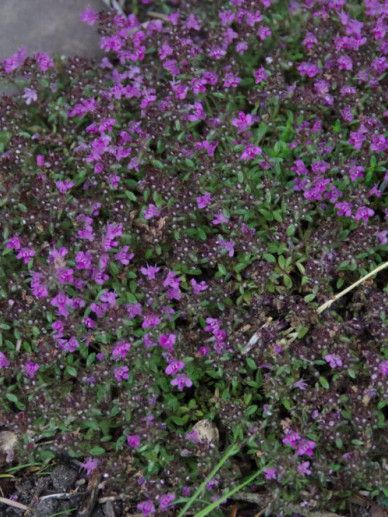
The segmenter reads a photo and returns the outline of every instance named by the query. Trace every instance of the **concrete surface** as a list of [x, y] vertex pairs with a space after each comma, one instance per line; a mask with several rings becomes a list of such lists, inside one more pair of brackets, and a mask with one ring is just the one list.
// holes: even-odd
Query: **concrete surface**
[[20, 47], [27, 46], [29, 53], [43, 51], [68, 55], [78, 54], [91, 57], [100, 55], [99, 48], [99, 40], [96, 29], [83, 24], [79, 19], [80, 12], [89, 5], [99, 10], [104, 7], [102, 0], [0, 0], [0, 59], [3, 59], [13, 53]]

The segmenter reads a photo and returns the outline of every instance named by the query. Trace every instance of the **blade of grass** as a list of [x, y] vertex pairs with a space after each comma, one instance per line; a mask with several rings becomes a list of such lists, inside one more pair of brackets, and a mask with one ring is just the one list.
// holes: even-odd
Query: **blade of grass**
[[241, 446], [234, 444], [228, 448], [219, 462], [215, 466], [209, 474], [205, 479], [199, 486], [180, 512], [179, 511], [178, 517], [183, 517], [186, 513], [191, 507], [198, 499], [201, 494], [205, 489], [207, 484], [214, 478], [217, 473], [228, 459], [239, 452]]
[[235, 494], [240, 491], [245, 487], [253, 482], [262, 472], [264, 467], [257, 471], [252, 474], [241, 483], [231, 489], [225, 493], [218, 499], [200, 511], [200, 512], [196, 513], [195, 517], [204, 517], [206, 516], [215, 509], [222, 503]]
[[320, 306], [317, 310], [318, 314], [322, 313], [325, 310], [330, 307], [333, 303], [339, 299], [369, 278], [384, 269], [388, 267], [388, 261], [381, 264], [369, 273], [364, 276], [357, 281], [352, 284], [348, 287], [337, 294], [332, 298]]

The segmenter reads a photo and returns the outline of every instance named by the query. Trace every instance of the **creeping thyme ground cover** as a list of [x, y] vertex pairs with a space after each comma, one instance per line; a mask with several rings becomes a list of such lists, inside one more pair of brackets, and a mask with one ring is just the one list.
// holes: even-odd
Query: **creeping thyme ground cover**
[[104, 57], [97, 62], [77, 57], [62, 59], [21, 49], [1, 64], [1, 82], [10, 83], [17, 93], [0, 99], [0, 241], [0, 424], [17, 436], [17, 444], [7, 451], [8, 466], [31, 463], [52, 464], [61, 452], [79, 460], [88, 477], [101, 476], [103, 494], [127, 494], [132, 508], [148, 515], [191, 506], [197, 512], [252, 476], [247, 491], [264, 496], [267, 514], [307, 513], [319, 509], [347, 512], [349, 498], [360, 491], [384, 505], [386, 473], [384, 453], [384, 415], [388, 365], [386, 350], [386, 292], [384, 271], [367, 280], [320, 314], [317, 307], [387, 260], [387, 82], [387, 3], [382, 1], [311, 0], [297, 1], [269, 0], [132, 2], [132, 11], [125, 15], [88, 9], [80, 15], [85, 24], [99, 29]]

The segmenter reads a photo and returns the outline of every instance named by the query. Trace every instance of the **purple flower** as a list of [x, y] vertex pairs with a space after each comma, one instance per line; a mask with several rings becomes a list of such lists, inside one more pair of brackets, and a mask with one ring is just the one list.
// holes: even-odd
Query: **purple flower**
[[184, 374], [180, 374], [171, 381], [171, 385], [175, 386], [177, 387], [179, 391], [183, 391], [183, 389], [187, 387], [188, 388], [192, 386], [192, 382], [190, 378], [186, 375]]
[[31, 286], [32, 294], [38, 298], [44, 298], [48, 296], [48, 291], [47, 287], [42, 281], [42, 275], [41, 273], [33, 272], [32, 275]]
[[311, 457], [312, 457], [314, 453], [314, 449], [316, 448], [316, 444], [314, 441], [310, 440], [303, 439], [298, 443], [296, 453], [299, 456], [305, 455]]
[[54, 62], [53, 60], [47, 53], [43, 52], [38, 52], [35, 54], [35, 58], [38, 66], [41, 72], [46, 72], [46, 71], [54, 66]]
[[165, 373], [168, 375], [176, 375], [179, 371], [183, 369], [185, 365], [183, 361], [177, 360], [172, 360], [168, 365], [165, 370]]
[[74, 182], [67, 180], [64, 181], [60, 180], [61, 181], [56, 181], [56, 186], [61, 193], [65, 193], [69, 190], [74, 186]]
[[114, 376], [117, 382], [119, 383], [125, 380], [128, 380], [129, 374], [129, 368], [126, 366], [120, 366], [114, 368]]
[[289, 446], [293, 448], [296, 448], [298, 443], [301, 439], [300, 435], [297, 432], [293, 431], [287, 431], [284, 436], [282, 440], [282, 443]]
[[355, 221], [362, 221], [367, 222], [369, 218], [373, 216], [375, 214], [374, 210], [368, 207], [364, 206], [358, 208], [354, 217]]
[[147, 220], [149, 220], [155, 217], [159, 217], [161, 213], [160, 209], [154, 204], [149, 204], [147, 208], [144, 213], [144, 218]]
[[98, 20], [98, 14], [95, 10], [88, 6], [81, 14], [80, 16], [80, 20], [84, 23], [90, 26], [91, 26], [95, 25]]
[[300, 379], [294, 383], [293, 386], [294, 387], [299, 389], [303, 391], [307, 389], [308, 385], [307, 384], [303, 379]]
[[231, 257], [233, 257], [235, 252], [234, 247], [235, 244], [233, 240], [229, 240], [229, 241], [222, 239], [221, 238], [218, 242], [218, 243], [221, 247], [222, 248], [228, 252], [228, 256]]
[[240, 159], [246, 161], [255, 159], [258, 155], [262, 154], [262, 149], [258, 146], [252, 144], [248, 144], [243, 151], [240, 157]]
[[81, 462], [81, 466], [86, 472], [87, 477], [90, 477], [97, 468], [99, 464], [99, 460], [95, 458], [89, 457], [82, 464]]
[[92, 260], [93, 258], [91, 254], [87, 252], [80, 251], [76, 253], [75, 258], [75, 266], [77, 270], [88, 270], [91, 268], [92, 264]]
[[219, 212], [214, 218], [212, 221], [212, 224], [215, 225], [224, 224], [228, 222], [229, 221], [229, 217], [225, 216], [222, 212]]
[[265, 479], [268, 480], [276, 480], [277, 478], [277, 469], [273, 467], [267, 467], [263, 469]]
[[147, 328], [153, 328], [159, 325], [159, 324], [161, 320], [159, 316], [151, 313], [144, 316], [142, 326], [142, 328], [146, 329]]
[[16, 250], [20, 250], [22, 245], [19, 236], [16, 235], [12, 237], [7, 241], [6, 248], [9, 249]]
[[191, 279], [190, 283], [194, 293], [195, 294], [197, 295], [204, 291], [208, 289], [208, 285], [207, 284], [205, 281], [198, 282], [194, 279]]
[[39, 364], [36, 363], [32, 361], [27, 361], [24, 366], [24, 372], [27, 377], [31, 379], [34, 379], [35, 376], [40, 367]]
[[10, 366], [10, 362], [3, 352], [0, 351], [0, 368], [8, 368]]
[[212, 201], [212, 196], [210, 193], [206, 192], [203, 195], [196, 198], [198, 208], [203, 209], [201, 208], [206, 208]]
[[306, 476], [311, 475], [310, 463], [309, 461], [305, 461], [298, 465], [297, 470], [299, 474]]
[[237, 128], [238, 132], [242, 132], [246, 130], [252, 125], [256, 122], [257, 119], [258, 118], [250, 114], [246, 114], [243, 112], [239, 112], [237, 117], [233, 118], [232, 121], [232, 125]]
[[35, 251], [33, 249], [29, 248], [21, 248], [18, 253], [16, 257], [18, 259], [22, 259], [24, 264], [28, 264], [35, 255]]
[[161, 347], [170, 352], [172, 352], [176, 341], [176, 335], [174, 334], [162, 334], [159, 338], [159, 343]]
[[13, 72], [23, 65], [27, 57], [28, 52], [26, 48], [19, 48], [15, 53], [4, 60], [3, 65], [5, 73], [11, 73]]
[[343, 364], [342, 360], [339, 355], [333, 354], [326, 354], [328, 355], [324, 356], [325, 361], [329, 364], [331, 368], [339, 368], [343, 366]]
[[169, 493], [162, 495], [159, 500], [159, 509], [162, 511], [164, 511], [168, 509], [171, 505], [174, 500], [175, 500], [176, 496], [174, 493]]
[[112, 357], [115, 361], [120, 360], [124, 360], [131, 348], [131, 343], [123, 341], [117, 343], [113, 349], [112, 353]]
[[127, 304], [126, 307], [127, 313], [128, 315], [131, 319], [142, 314], [142, 307], [140, 303], [133, 303], [131, 304]]
[[139, 448], [141, 443], [141, 440], [139, 435], [133, 434], [135, 435], [128, 435], [126, 439], [128, 446], [134, 449]]
[[123, 265], [128, 265], [130, 261], [134, 258], [134, 254], [130, 252], [128, 254], [129, 246], [123, 246], [115, 255], [115, 259]]
[[144, 517], [146, 517], [156, 512], [155, 507], [152, 501], [153, 500], [147, 500], [137, 504], [137, 510], [142, 513]]
[[384, 360], [379, 364], [378, 369], [379, 373], [384, 377], [388, 375], [388, 360]]
[[141, 273], [149, 279], [147, 280], [155, 280], [156, 278], [156, 274], [160, 271], [160, 267], [154, 266], [148, 266], [144, 267], [141, 267], [140, 270]]
[[338, 202], [334, 205], [337, 209], [337, 214], [341, 216], [343, 216], [350, 217], [352, 213], [352, 205], [348, 202]]
[[259, 84], [268, 79], [268, 74], [262, 65], [259, 69], [254, 72], [255, 83], [258, 84]]
[[310, 78], [313, 78], [320, 73], [320, 70], [318, 66], [313, 63], [303, 62], [298, 66], [298, 70], [299, 72], [302, 76], [306, 76]]
[[206, 115], [203, 107], [201, 103], [202, 102], [195, 102], [194, 105], [190, 106], [193, 111], [193, 113], [188, 115], [187, 117], [188, 121], [193, 122], [199, 121], [204, 119]]
[[26, 104], [29, 105], [37, 101], [38, 97], [36, 90], [31, 88], [25, 88], [24, 91], [23, 95], [23, 99], [24, 99]]

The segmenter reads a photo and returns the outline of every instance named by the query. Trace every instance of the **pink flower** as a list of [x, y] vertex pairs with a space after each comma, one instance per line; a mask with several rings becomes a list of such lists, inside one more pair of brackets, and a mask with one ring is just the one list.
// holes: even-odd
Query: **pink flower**
[[161, 213], [160, 209], [154, 204], [149, 204], [147, 208], [144, 213], [144, 218], [147, 220], [149, 220], [155, 217], [159, 217]]
[[207, 207], [212, 201], [212, 195], [208, 192], [204, 192], [206, 193], [201, 196], [198, 196], [196, 199], [198, 208], [202, 209]]
[[159, 343], [161, 347], [170, 352], [172, 352], [176, 341], [176, 335], [174, 334], [162, 334], [159, 338]]
[[267, 467], [263, 469], [265, 479], [268, 480], [276, 480], [277, 478], [277, 469], [273, 467]]
[[139, 448], [141, 443], [141, 441], [140, 436], [135, 434], [136, 435], [128, 435], [126, 439], [128, 446], [134, 449]]

